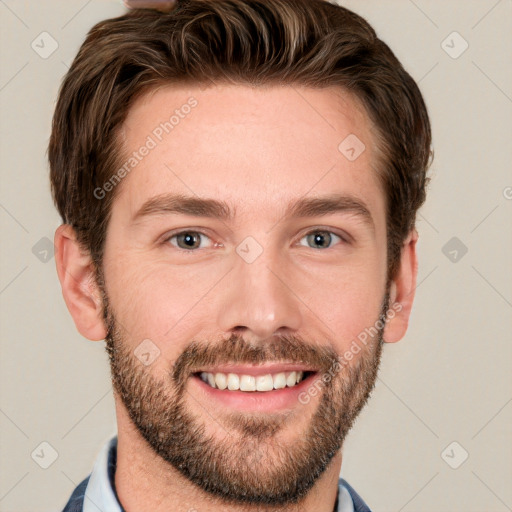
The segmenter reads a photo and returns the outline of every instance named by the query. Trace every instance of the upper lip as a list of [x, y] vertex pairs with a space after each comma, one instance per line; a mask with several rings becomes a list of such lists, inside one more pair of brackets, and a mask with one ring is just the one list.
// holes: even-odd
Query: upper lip
[[317, 370], [308, 365], [297, 363], [268, 363], [260, 365], [242, 365], [228, 364], [207, 368], [203, 368], [194, 373], [206, 372], [207, 373], [226, 373], [224, 374], [232, 373], [242, 375], [258, 376], [262, 375], [273, 374], [284, 372], [300, 371], [307, 372], [315, 372]]

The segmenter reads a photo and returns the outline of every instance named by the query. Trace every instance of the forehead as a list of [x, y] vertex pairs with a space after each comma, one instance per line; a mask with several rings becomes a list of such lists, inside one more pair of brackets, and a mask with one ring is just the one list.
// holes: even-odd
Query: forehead
[[373, 127], [363, 107], [353, 95], [338, 88], [317, 89], [294, 86], [274, 86], [263, 88], [235, 85], [218, 85], [207, 88], [167, 86], [154, 90], [137, 100], [130, 110], [122, 128], [123, 163], [127, 171], [120, 184], [114, 208], [123, 208], [125, 216], [133, 215], [148, 198], [170, 192], [224, 200], [232, 205], [237, 215], [253, 216], [256, 208], [259, 215], [271, 215], [299, 196], [317, 196], [336, 193], [360, 197], [371, 209], [383, 211], [384, 197], [377, 177]]

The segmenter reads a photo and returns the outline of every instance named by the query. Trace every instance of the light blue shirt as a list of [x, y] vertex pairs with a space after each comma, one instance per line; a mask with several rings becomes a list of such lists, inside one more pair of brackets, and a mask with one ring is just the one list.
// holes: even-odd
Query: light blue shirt
[[[122, 512], [122, 509], [111, 485], [109, 474], [109, 458], [117, 447], [117, 435], [107, 442], [101, 450], [96, 460], [85, 491], [85, 496], [83, 504], [83, 512]], [[354, 504], [350, 492], [340, 479], [339, 486], [338, 507], [336, 512], [354, 512]]]

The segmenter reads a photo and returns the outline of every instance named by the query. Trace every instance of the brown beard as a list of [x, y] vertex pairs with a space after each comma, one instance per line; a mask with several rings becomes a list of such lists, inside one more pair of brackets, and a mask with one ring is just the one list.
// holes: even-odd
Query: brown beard
[[[220, 440], [206, 435], [204, 422], [186, 407], [186, 385], [195, 369], [228, 362], [257, 364], [266, 361], [290, 361], [309, 364], [320, 369], [318, 378], [335, 368], [341, 358], [328, 346], [311, 346], [297, 337], [283, 336], [252, 346], [235, 334], [220, 344], [192, 342], [183, 351], [164, 379], [157, 380], [135, 356], [114, 317], [104, 294], [104, 311], [107, 328], [106, 347], [110, 362], [113, 387], [124, 405], [133, 423], [152, 450], [190, 481], [206, 492], [227, 504], [284, 506], [298, 503], [306, 496], [340, 449], [355, 419], [366, 403], [374, 387], [380, 363], [383, 341], [383, 326], [352, 363], [341, 365], [328, 382], [322, 382], [318, 404], [307, 429], [297, 443], [273, 443], [273, 437], [287, 426], [287, 415], [255, 415], [240, 413], [230, 414], [222, 424], [229, 435]], [[382, 304], [378, 325], [383, 325], [389, 301], [387, 292]]]

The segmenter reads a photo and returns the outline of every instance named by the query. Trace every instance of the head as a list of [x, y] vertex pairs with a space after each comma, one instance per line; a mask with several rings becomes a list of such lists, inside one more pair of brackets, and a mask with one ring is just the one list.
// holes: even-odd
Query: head
[[[56, 107], [49, 149], [52, 191], [63, 222], [56, 235], [58, 271], [67, 305], [81, 334], [92, 340], [106, 339], [118, 409], [162, 459], [208, 493], [239, 502], [286, 504], [305, 495], [333, 459], [374, 386], [383, 342], [399, 341], [406, 332], [417, 277], [415, 214], [424, 201], [431, 140], [428, 114], [417, 85], [364, 19], [342, 7], [320, 0], [233, 1], [189, 0], [167, 14], [143, 9], [97, 24], [88, 35], [63, 82]], [[256, 410], [254, 404], [214, 409], [199, 374], [226, 365], [261, 365], [270, 363], [303, 364], [309, 369], [296, 402], [273, 410]], [[225, 455], [245, 446], [237, 459]], [[254, 468], [254, 452], [261, 466]]]

